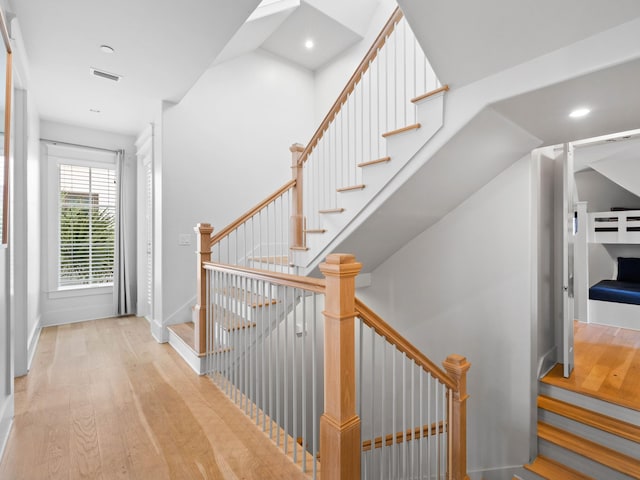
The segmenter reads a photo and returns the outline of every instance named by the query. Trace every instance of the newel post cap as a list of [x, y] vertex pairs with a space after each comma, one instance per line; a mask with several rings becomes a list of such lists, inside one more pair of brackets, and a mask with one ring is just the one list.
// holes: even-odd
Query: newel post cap
[[214, 230], [210, 223], [198, 223], [194, 229], [195, 233], [207, 234], [211, 234]]
[[345, 254], [335, 253], [327, 256], [325, 262], [319, 266], [321, 272], [326, 276], [339, 276], [343, 277], [348, 276], [356, 276], [360, 271], [362, 267], [362, 264], [356, 261], [355, 256], [351, 254]]
[[289, 148], [292, 153], [294, 152], [298, 152], [300, 153], [304, 151], [305, 147], [305, 146], [299, 143], [293, 143]]

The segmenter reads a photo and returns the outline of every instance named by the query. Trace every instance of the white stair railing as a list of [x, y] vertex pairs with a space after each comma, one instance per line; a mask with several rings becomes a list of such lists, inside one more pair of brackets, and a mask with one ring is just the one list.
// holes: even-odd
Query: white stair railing
[[304, 166], [304, 212], [308, 228], [315, 232], [322, 231], [322, 215], [341, 212], [339, 196], [344, 192], [365, 188], [362, 182], [362, 167], [373, 163], [389, 161], [386, 137], [394, 134], [421, 128], [416, 119], [416, 104], [411, 100], [418, 100], [423, 94], [448, 88], [441, 85], [399, 7], [393, 14], [315, 134], [300, 156], [299, 163]]
[[289, 218], [291, 217], [292, 199], [292, 192], [295, 186], [295, 181], [291, 180], [262, 202], [247, 212], [234, 222], [219, 232], [215, 233], [210, 240], [212, 260], [221, 263], [286, 273], [290, 271], [289, 255], [291, 235]]
[[439, 368], [354, 296], [355, 277], [362, 266], [350, 255], [330, 255], [320, 267], [326, 279], [316, 279], [204, 261], [206, 281], [206, 372], [220, 389], [308, 475], [316, 479], [320, 470], [328, 478], [351, 479], [464, 479], [466, 475], [466, 372], [470, 366], [464, 357], [451, 354], [444, 363], [445, 371]]
[[207, 283], [207, 320], [206, 367], [209, 376], [255, 423], [265, 433], [305, 472], [315, 478], [319, 467], [319, 421], [323, 408], [323, 360], [324, 352], [322, 310], [324, 303], [324, 283], [320, 280], [288, 275], [272, 276], [268, 273], [215, 263], [205, 264]]

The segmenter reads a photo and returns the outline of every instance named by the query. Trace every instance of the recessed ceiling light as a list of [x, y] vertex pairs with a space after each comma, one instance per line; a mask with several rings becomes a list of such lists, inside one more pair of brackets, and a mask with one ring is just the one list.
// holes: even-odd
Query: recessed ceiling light
[[115, 50], [111, 46], [104, 44], [100, 46], [100, 50], [105, 53], [114, 53]]
[[585, 116], [589, 114], [591, 110], [588, 108], [579, 108], [574, 110], [568, 115], [572, 118], [580, 118]]
[[311, 49], [314, 47], [314, 43], [312, 39], [307, 39], [304, 44], [305, 47], [310, 50]]
[[101, 113], [101, 110], [92, 108], [90, 108], [89, 111], [93, 113]]

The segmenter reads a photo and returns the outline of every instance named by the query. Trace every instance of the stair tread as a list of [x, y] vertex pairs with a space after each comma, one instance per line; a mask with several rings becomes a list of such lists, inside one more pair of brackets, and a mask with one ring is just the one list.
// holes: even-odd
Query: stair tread
[[559, 446], [597, 462], [609, 468], [630, 476], [633, 478], [640, 480], [640, 460], [618, 452], [607, 447], [596, 443], [579, 436], [543, 422], [538, 422], [538, 437]]
[[382, 134], [383, 139], [384, 138], [409, 131], [411, 130], [418, 129], [421, 127], [421, 123], [415, 123], [417, 124], [408, 125], [404, 127], [387, 132]]
[[257, 257], [249, 257], [248, 260], [252, 262], [259, 263], [263, 263], [279, 265], [289, 265], [289, 260], [288, 256], [261, 256]]
[[385, 157], [379, 158], [377, 159], [364, 162], [357, 164], [358, 167], [363, 167], [375, 165], [388, 162], [392, 159], [389, 155]]
[[595, 480], [592, 478], [568, 467], [567, 467], [556, 461], [543, 456], [538, 456], [532, 463], [524, 466], [524, 468], [548, 480], [554, 480], [558, 479], [569, 480]]
[[223, 289], [221, 293], [229, 296], [236, 300], [244, 302], [251, 306], [253, 308], [261, 307], [271, 305], [278, 303], [278, 300], [273, 298], [271, 299], [266, 298], [263, 296], [241, 288], [233, 287], [229, 289]]
[[360, 190], [365, 188], [365, 185], [363, 184], [357, 184], [359, 185], [355, 185], [338, 188], [335, 190], [338, 192], [344, 192], [356, 190]]
[[538, 407], [551, 412], [571, 419], [590, 426], [627, 439], [640, 444], [640, 427], [609, 416], [605, 415], [556, 399], [543, 395], [538, 395]]
[[305, 229], [304, 232], [307, 233], [325, 233], [326, 231], [326, 229]]
[[322, 214], [327, 214], [340, 213], [344, 212], [345, 209], [343, 208], [336, 208], [332, 209], [327, 209], [319, 210], [319, 213]]
[[439, 93], [448, 91], [450, 86], [446, 85], [445, 85], [443, 86], [425, 93], [416, 97], [412, 99], [411, 100], [412, 103], [417, 103], [425, 99], [435, 95]]

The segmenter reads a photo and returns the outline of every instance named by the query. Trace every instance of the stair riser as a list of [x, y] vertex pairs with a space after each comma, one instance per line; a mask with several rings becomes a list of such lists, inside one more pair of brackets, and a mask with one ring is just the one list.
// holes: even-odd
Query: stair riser
[[580, 455], [542, 439], [538, 439], [539, 454], [545, 456], [584, 474], [598, 479], [609, 480], [629, 480], [631, 477], [611, 469]]
[[560, 415], [540, 409], [538, 409], [538, 419], [544, 422], [580, 436], [587, 439], [632, 457], [640, 459], [640, 445], [634, 442], [575, 421]]
[[640, 412], [594, 398], [539, 382], [539, 393], [554, 398], [585, 408], [601, 414], [616, 418], [634, 425], [640, 426]]

